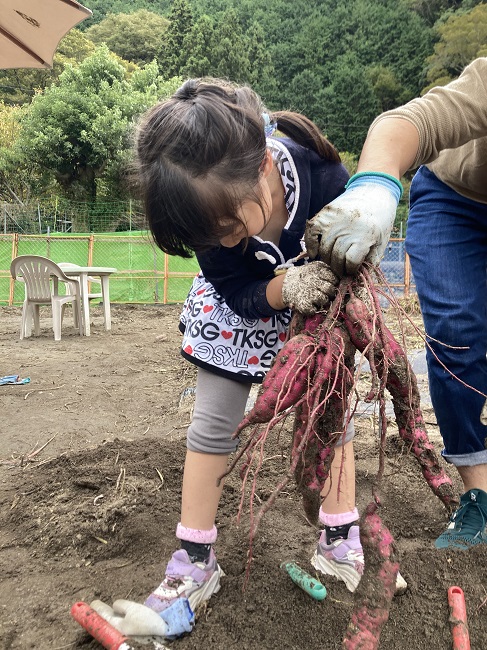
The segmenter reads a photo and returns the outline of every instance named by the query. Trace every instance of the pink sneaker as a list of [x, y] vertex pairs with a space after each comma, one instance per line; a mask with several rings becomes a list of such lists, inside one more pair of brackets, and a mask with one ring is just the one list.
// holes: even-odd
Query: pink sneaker
[[[354, 592], [358, 585], [364, 570], [364, 558], [360, 538], [358, 526], [350, 526], [347, 539], [337, 539], [328, 545], [326, 541], [326, 531], [322, 531], [317, 548], [311, 560], [312, 565], [323, 574], [333, 576], [345, 582], [348, 590]], [[408, 585], [399, 572], [396, 579], [396, 596], [404, 593]]]
[[209, 600], [213, 594], [218, 592], [220, 588], [220, 577], [225, 575], [218, 564], [213, 550], [211, 550], [208, 562], [199, 562], [191, 563], [188, 554], [185, 550], [181, 549], [175, 552], [167, 565], [165, 579], [149, 596], [144, 604], [155, 611], [159, 613], [165, 610], [178, 598], [187, 598], [193, 611], [203, 602]]

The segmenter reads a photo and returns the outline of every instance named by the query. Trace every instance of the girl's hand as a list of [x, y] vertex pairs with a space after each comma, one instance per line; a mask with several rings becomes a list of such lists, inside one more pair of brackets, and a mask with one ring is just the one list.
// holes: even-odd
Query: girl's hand
[[335, 296], [340, 279], [333, 273], [328, 265], [320, 261], [315, 261], [303, 266], [289, 268], [285, 273], [282, 288], [282, 297], [285, 304], [303, 314], [312, 315], [320, 311], [327, 311], [331, 301]]

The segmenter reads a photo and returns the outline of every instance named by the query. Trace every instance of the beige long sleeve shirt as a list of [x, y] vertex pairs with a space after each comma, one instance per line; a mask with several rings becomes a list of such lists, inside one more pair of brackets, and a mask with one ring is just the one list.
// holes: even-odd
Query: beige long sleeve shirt
[[370, 131], [381, 120], [398, 117], [409, 121], [417, 128], [419, 135], [419, 148], [411, 170], [424, 163], [443, 182], [462, 195], [482, 203], [487, 203], [487, 58], [478, 58], [464, 69], [459, 78], [443, 87], [435, 87], [422, 97], [413, 100], [401, 107], [383, 113], [371, 124]]

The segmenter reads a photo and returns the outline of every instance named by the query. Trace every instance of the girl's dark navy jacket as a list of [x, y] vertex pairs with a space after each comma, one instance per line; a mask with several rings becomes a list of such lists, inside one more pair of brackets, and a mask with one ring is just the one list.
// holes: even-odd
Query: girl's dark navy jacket
[[266, 288], [268, 283], [274, 276], [274, 269], [300, 254], [303, 250], [302, 241], [307, 220], [311, 219], [321, 208], [331, 202], [344, 191], [349, 175], [346, 169], [342, 164], [322, 159], [313, 151], [297, 144], [289, 138], [272, 139], [268, 141], [278, 140], [286, 147], [291, 157], [297, 176], [293, 179], [296, 186], [295, 204], [290, 217], [282, 233], [278, 247], [273, 243], [254, 236], [232, 248], [219, 247], [196, 256], [203, 274], [236, 314], [244, 318], [255, 319], [271, 316], [278, 312], [269, 305], [266, 297]]

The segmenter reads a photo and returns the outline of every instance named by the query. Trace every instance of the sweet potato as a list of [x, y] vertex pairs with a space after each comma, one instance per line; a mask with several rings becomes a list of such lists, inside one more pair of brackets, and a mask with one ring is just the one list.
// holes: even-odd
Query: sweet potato
[[308, 390], [315, 362], [316, 344], [313, 338], [304, 334], [299, 334], [288, 340], [278, 354], [272, 366], [264, 380], [253, 408], [242, 421], [234, 434], [234, 438], [247, 426], [268, 422], [273, 418], [296, 404]]
[[354, 594], [354, 606], [351, 617], [343, 642], [343, 650], [374, 650], [378, 647], [381, 631], [388, 618], [389, 611], [395, 590], [396, 577], [399, 569], [399, 564], [396, 557], [393, 537], [381, 520], [377, 512], [377, 504], [371, 503], [366, 509], [360, 521], [360, 537], [364, 554], [364, 573]]

